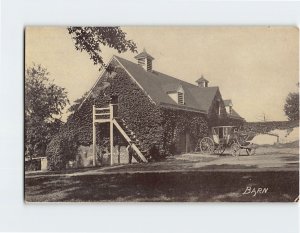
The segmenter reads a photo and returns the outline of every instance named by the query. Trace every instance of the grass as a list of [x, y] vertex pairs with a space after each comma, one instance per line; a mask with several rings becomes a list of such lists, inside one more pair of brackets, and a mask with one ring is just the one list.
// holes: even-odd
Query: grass
[[[31, 202], [61, 202], [65, 201], [84, 202], [89, 201], [93, 202], [102, 201], [177, 201], [208, 201], [251, 202], [255, 201], [288, 202], [294, 201], [298, 194], [299, 187], [298, 180], [299, 173], [295, 171], [275, 172], [268, 171], [260, 172], [239, 172], [192, 171], [188, 172], [147, 173], [91, 175], [69, 176], [49, 176], [33, 177], [25, 179], [25, 200]], [[247, 187], [258, 188], [268, 188], [267, 194], [247, 195], [242, 195]]]
[[[186, 154], [174, 157], [161, 162], [142, 164], [122, 165], [109, 167], [86, 168], [56, 172], [44, 172], [26, 173], [25, 178], [25, 200], [29, 202], [57, 202], [72, 201], [76, 202], [125, 201], [166, 201], [170, 202], [189, 201], [206, 201], [213, 202], [217, 201], [242, 202], [259, 202], [263, 201], [274, 202], [293, 202], [299, 194], [299, 150], [294, 143], [284, 148], [280, 145], [269, 147], [260, 147], [255, 156], [244, 156], [234, 157], [227, 155], [222, 156], [214, 155]], [[268, 192], [264, 194], [243, 194], [247, 187], [256, 188], [268, 188]]]

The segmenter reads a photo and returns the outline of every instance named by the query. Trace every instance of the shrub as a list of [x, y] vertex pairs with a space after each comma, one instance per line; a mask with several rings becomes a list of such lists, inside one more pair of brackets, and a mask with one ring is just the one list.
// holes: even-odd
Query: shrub
[[77, 138], [73, 133], [72, 131], [65, 131], [61, 132], [55, 136], [53, 138], [47, 147], [46, 151], [46, 155], [48, 158], [48, 170], [64, 170], [66, 167], [66, 165], [69, 160], [73, 160], [76, 156], [79, 144], [78, 143]]
[[36, 171], [41, 169], [41, 161], [36, 159], [35, 160], [31, 160], [25, 161], [25, 171]]

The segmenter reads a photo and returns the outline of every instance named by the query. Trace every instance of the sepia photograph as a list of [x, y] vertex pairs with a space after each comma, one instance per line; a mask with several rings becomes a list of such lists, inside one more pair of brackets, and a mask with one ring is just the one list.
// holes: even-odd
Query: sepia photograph
[[24, 30], [24, 198], [26, 203], [39, 202], [299, 202], [299, 28], [291, 26], [230, 26], [215, 27], [185, 26], [83, 26], [28, 26]]

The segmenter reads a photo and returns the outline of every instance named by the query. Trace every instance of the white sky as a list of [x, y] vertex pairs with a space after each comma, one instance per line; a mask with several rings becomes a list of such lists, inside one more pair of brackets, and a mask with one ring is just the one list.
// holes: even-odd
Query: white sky
[[[185, 27], [123, 27], [128, 37], [136, 42], [139, 52], [144, 48], [154, 57], [153, 68], [159, 71], [187, 81], [193, 83], [202, 75], [210, 81], [209, 86], [219, 86], [223, 99], [232, 99], [234, 107], [247, 121], [256, 121], [262, 118], [262, 113], [266, 115], [267, 120], [286, 120], [283, 110], [284, 101], [289, 92], [297, 90], [297, 84], [299, 77], [299, 63], [298, 56], [299, 46], [298, 29], [293, 27]], [[76, 51], [70, 36], [65, 28], [59, 27], [32, 27], [26, 29], [25, 44], [25, 62], [28, 67], [32, 62], [39, 63], [46, 67], [55, 83], [67, 89], [71, 103], [89, 90], [96, 80], [99, 74], [98, 67], [94, 65], [85, 52]], [[103, 57], [106, 62], [115, 54], [133, 61], [135, 54], [128, 52], [124, 54], [117, 54], [117, 51], [103, 47]]]

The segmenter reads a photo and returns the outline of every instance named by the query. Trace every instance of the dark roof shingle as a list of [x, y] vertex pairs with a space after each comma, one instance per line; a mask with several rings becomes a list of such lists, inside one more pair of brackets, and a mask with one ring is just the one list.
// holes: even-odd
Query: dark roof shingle
[[[219, 88], [217, 87], [208, 87], [202, 88], [192, 84], [184, 81], [162, 73], [155, 71], [145, 71], [144, 68], [137, 64], [117, 56], [115, 57], [121, 64], [147, 93], [155, 103], [159, 104], [176, 105], [176, 108], [181, 108], [185, 109], [190, 108], [199, 111], [207, 113], [217, 92]], [[185, 94], [185, 102], [184, 106], [178, 105], [167, 93], [177, 90], [180, 84], [184, 90]]]

